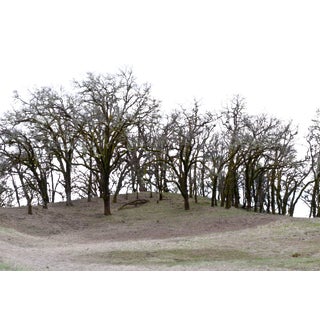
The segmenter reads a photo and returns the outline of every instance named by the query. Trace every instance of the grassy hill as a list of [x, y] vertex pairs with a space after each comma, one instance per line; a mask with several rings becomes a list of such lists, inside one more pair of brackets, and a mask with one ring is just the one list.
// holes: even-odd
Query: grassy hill
[[253, 213], [235, 209], [211, 208], [207, 199], [200, 199], [198, 204], [191, 203], [191, 210], [187, 212], [183, 210], [182, 198], [178, 195], [167, 194], [164, 201], [159, 202], [145, 193], [138, 197], [149, 200], [146, 204], [135, 206], [130, 205], [118, 210], [122, 205], [135, 199], [135, 195], [130, 195], [128, 199], [121, 195], [118, 203], [113, 205], [113, 215], [109, 217], [103, 216], [103, 205], [101, 199], [94, 199], [90, 204], [83, 199], [75, 201], [73, 207], [66, 207], [63, 203], [51, 204], [48, 210], [36, 207], [32, 216], [26, 214], [26, 208], [0, 208], [0, 269], [7, 270], [320, 270], [320, 220], [315, 219], [295, 218]]

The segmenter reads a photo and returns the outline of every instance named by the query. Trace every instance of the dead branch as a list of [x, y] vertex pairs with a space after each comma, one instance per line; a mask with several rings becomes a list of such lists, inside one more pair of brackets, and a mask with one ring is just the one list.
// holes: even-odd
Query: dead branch
[[120, 207], [119, 208], [118, 210], [122, 210], [123, 209], [127, 206], [133, 206], [138, 207], [136, 206], [141, 205], [149, 202], [149, 200], [145, 199], [138, 199], [131, 201], [124, 204]]

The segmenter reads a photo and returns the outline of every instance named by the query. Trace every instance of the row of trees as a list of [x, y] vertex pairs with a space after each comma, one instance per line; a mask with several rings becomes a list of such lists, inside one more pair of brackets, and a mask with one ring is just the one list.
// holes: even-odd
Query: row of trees
[[181, 193], [186, 211], [190, 208], [189, 199], [196, 201], [198, 196], [210, 196], [212, 206], [220, 205], [229, 208], [233, 206], [255, 211], [292, 216], [299, 198], [310, 206], [310, 214], [315, 217], [320, 215], [320, 114], [314, 122], [307, 138], [309, 149], [307, 156], [299, 159], [295, 145], [297, 130], [293, 125], [267, 115], [250, 115], [245, 112], [245, 99], [236, 95], [220, 113], [201, 113], [197, 101], [189, 110], [182, 107], [164, 116], [160, 110], [160, 103], [152, 97], [150, 85], [137, 83], [132, 71], [127, 70], [114, 74], [100, 75], [88, 74], [86, 79], [74, 83], [73, 93], [43, 87], [30, 92], [26, 99], [15, 93], [16, 108], [0, 118], [0, 200], [2, 206], [27, 204], [30, 215], [33, 203], [42, 203], [44, 209], [59, 196], [65, 199], [67, 205], [72, 205], [72, 197], [87, 197], [89, 202], [94, 195], [103, 198], [105, 215], [111, 215], [110, 202], [115, 200], [121, 191], [157, 191], [161, 201], [163, 192], [171, 191]]

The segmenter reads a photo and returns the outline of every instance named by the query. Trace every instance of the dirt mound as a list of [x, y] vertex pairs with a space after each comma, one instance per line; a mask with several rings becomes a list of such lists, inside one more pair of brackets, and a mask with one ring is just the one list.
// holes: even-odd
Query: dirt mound
[[[148, 194], [140, 195], [140, 199], [149, 199], [142, 205], [136, 205], [122, 206], [127, 202], [133, 202], [136, 198], [133, 194], [130, 198], [120, 197], [118, 203], [112, 205], [112, 216], [103, 216], [103, 204], [101, 199], [95, 199], [89, 204], [85, 199], [76, 201], [72, 207], [66, 207], [64, 203], [50, 204], [47, 210], [36, 206], [33, 215], [28, 215], [26, 208], [0, 208], [0, 270], [154, 270], [264, 270], [274, 267], [280, 269], [292, 269], [292, 259], [302, 263], [307, 259], [309, 269], [317, 268], [318, 262], [314, 243], [318, 243], [318, 225], [313, 226], [309, 220], [305, 222], [299, 219], [263, 214], [257, 214], [235, 209], [211, 208], [208, 199], [200, 199], [198, 205], [191, 201], [191, 211], [184, 211], [182, 199], [177, 195], [167, 195], [165, 200], [160, 202], [155, 198], [150, 199]], [[284, 259], [271, 259], [269, 265], [265, 265], [271, 254]], [[309, 235], [304, 234], [302, 230], [307, 230]], [[306, 250], [301, 247], [310, 244]], [[285, 248], [285, 257], [281, 257]]]
[[159, 205], [154, 198], [148, 203], [140, 207], [117, 210], [123, 207], [128, 199], [120, 197], [118, 203], [113, 205], [113, 215], [109, 218], [102, 214], [102, 199], [95, 199], [89, 203], [85, 199], [76, 201], [72, 207], [66, 207], [63, 203], [51, 204], [47, 210], [40, 207], [34, 208], [34, 215], [28, 215], [25, 208], [0, 209], [0, 226], [12, 228], [22, 233], [37, 236], [49, 236], [63, 234], [76, 235], [80, 242], [108, 240], [124, 241], [138, 239], [161, 239], [175, 237], [200, 235], [210, 233], [237, 230], [254, 227], [274, 221], [281, 217], [262, 214], [250, 214], [245, 211], [238, 211], [221, 215], [220, 210], [206, 206], [197, 206], [187, 213], [179, 208], [180, 199], [175, 197], [168, 199]]

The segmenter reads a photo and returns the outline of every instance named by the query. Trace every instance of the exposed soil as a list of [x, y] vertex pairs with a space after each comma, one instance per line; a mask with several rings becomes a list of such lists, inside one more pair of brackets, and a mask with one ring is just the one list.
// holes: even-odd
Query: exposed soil
[[[62, 203], [50, 205], [48, 209], [35, 206], [33, 215], [28, 215], [25, 208], [0, 208], [0, 263], [8, 264], [13, 268], [32, 270], [116, 270], [137, 269], [133, 266], [119, 265], [112, 265], [110, 258], [117, 254], [113, 251], [134, 250], [145, 250], [148, 258], [148, 252], [155, 252], [147, 246], [165, 246], [181, 238], [196, 237], [253, 228], [277, 221], [283, 217], [263, 214], [250, 214], [245, 211], [239, 211], [235, 213], [223, 214], [218, 210], [207, 205], [193, 205], [191, 212], [185, 212], [181, 206], [181, 200], [175, 196], [158, 204], [154, 198], [144, 204], [131, 208], [117, 209], [135, 198], [127, 199], [120, 197], [118, 203], [113, 205], [113, 215], [105, 217], [102, 213], [102, 202], [99, 198], [90, 203], [83, 199], [74, 202], [74, 206], [68, 208]], [[140, 263], [138, 270], [146, 269]], [[88, 255], [88, 252], [95, 252], [97, 255]], [[101, 263], [101, 256], [105, 258], [105, 263]]]
[[22, 233], [42, 237], [56, 235], [81, 235], [85, 241], [108, 240], [125, 241], [143, 239], [163, 239], [175, 237], [190, 236], [219, 232], [238, 230], [246, 228], [250, 228], [269, 223], [278, 220], [282, 217], [265, 214], [260, 214], [248, 215], [247, 213], [224, 217], [214, 215], [214, 208], [211, 215], [184, 212], [170, 220], [170, 217], [160, 218], [156, 215], [148, 219], [142, 218], [138, 216], [136, 221], [134, 221], [134, 216], [130, 217], [130, 209], [118, 211], [117, 207], [122, 206], [126, 200], [122, 198], [117, 204], [113, 206], [113, 216], [107, 217], [102, 214], [102, 204], [99, 199], [95, 199], [92, 204], [82, 200], [74, 202], [74, 206], [68, 208], [62, 203], [52, 205], [46, 210], [39, 207], [34, 208], [34, 215], [26, 215], [26, 208], [8, 209], [0, 209], [0, 226], [9, 228], [13, 228]]

